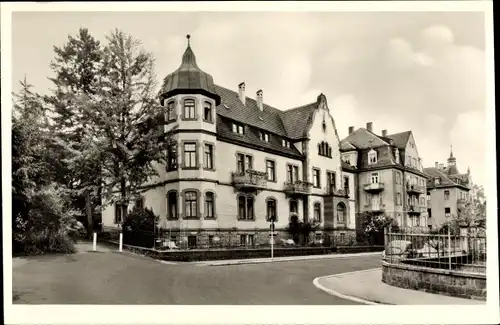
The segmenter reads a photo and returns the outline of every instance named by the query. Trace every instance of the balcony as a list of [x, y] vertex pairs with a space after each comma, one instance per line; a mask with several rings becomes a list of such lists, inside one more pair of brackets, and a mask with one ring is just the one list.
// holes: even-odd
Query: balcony
[[294, 182], [285, 182], [284, 185], [284, 190], [286, 194], [291, 195], [306, 195], [310, 194], [312, 185], [311, 183], [300, 181], [296, 181]]
[[232, 172], [232, 183], [235, 188], [243, 190], [256, 190], [263, 189], [267, 188], [267, 175], [265, 172], [261, 172], [254, 170], [248, 170], [244, 172]]
[[409, 205], [408, 208], [408, 214], [411, 215], [419, 215], [421, 214], [421, 210], [418, 206], [414, 205]]
[[372, 204], [365, 206], [365, 211], [375, 213], [381, 213], [385, 211], [385, 207], [383, 204], [379, 203], [380, 204]]
[[332, 195], [336, 196], [347, 197], [349, 193], [349, 188], [347, 187], [343, 189], [335, 189], [333, 185], [328, 188], [328, 195]]
[[418, 185], [414, 184], [411, 184], [407, 183], [406, 187], [408, 195], [409, 194], [423, 194], [426, 192], [426, 188], [423, 186]]
[[368, 192], [379, 192], [384, 190], [384, 183], [367, 183], [369, 184], [364, 184], [364, 190]]

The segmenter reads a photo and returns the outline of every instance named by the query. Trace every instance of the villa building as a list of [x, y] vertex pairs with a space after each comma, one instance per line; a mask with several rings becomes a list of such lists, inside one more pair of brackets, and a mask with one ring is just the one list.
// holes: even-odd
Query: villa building
[[435, 228], [439, 228], [452, 217], [456, 217], [461, 203], [469, 202], [474, 198], [470, 193], [472, 185], [472, 180], [469, 168], [465, 174], [459, 173], [456, 163], [456, 159], [453, 154], [450, 150], [450, 155], [447, 161], [447, 165], [436, 162], [434, 167], [423, 169], [427, 176], [427, 195], [429, 222], [429, 227]]
[[[159, 227], [169, 230], [173, 242], [185, 241], [191, 247], [203, 247], [223, 238], [238, 244], [248, 245], [269, 243], [270, 217], [275, 217], [276, 238], [289, 239], [286, 229], [292, 214], [298, 215], [300, 220], [314, 222], [319, 228], [313, 235], [315, 239], [334, 236], [337, 242], [346, 243], [354, 238], [357, 189], [355, 180], [360, 177], [359, 169], [366, 170], [364, 166], [351, 166], [341, 160], [340, 141], [325, 95], [320, 94], [314, 102], [296, 108], [278, 109], [265, 103], [263, 90], [257, 91], [255, 99], [247, 96], [244, 81], [232, 90], [215, 84], [213, 77], [199, 68], [188, 38], [188, 45], [179, 68], [165, 77], [159, 96], [160, 104], [167, 107], [165, 132], [170, 134], [173, 144], [167, 152], [167, 166], [158, 166], [161, 175], [147, 183], [148, 188], [139, 204], [151, 208], [160, 218]], [[110, 205], [103, 212], [103, 225], [109, 227], [118, 227], [123, 221], [118, 208]], [[401, 170], [408, 170], [402, 165]]]
[[347, 137], [341, 141], [342, 160], [354, 170], [357, 186], [355, 215], [357, 222], [356, 227], [360, 232], [363, 215], [367, 212], [375, 214], [384, 214], [396, 220], [399, 226], [406, 227], [425, 227], [427, 223], [427, 210], [425, 196], [426, 192], [426, 176], [423, 172], [422, 164], [413, 135], [411, 131], [387, 135], [387, 130], [383, 130], [380, 136], [373, 132], [373, 122], [368, 122], [365, 128], [354, 129], [354, 127], [349, 127], [349, 132]]

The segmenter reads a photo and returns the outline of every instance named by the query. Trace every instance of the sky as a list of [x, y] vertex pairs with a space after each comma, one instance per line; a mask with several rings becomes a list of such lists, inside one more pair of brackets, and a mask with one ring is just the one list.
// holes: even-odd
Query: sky
[[14, 92], [25, 75], [37, 92], [48, 93], [53, 84], [47, 78], [53, 76], [48, 64], [54, 57], [53, 46], [62, 46], [70, 35], [76, 35], [80, 27], [88, 28], [92, 35], [103, 42], [111, 30], [118, 28], [141, 40], [145, 50], [152, 52], [156, 60], [158, 82], [178, 67], [187, 44], [186, 35], [191, 34], [191, 45], [200, 68], [214, 76], [215, 83], [236, 91], [240, 82], [245, 81], [247, 96], [254, 97], [257, 90], [263, 89], [264, 102], [279, 109], [288, 109], [315, 101], [320, 93], [325, 93], [341, 139], [347, 136], [348, 126], [365, 127], [367, 122], [373, 122], [373, 131], [378, 134], [385, 128], [389, 134], [411, 130], [425, 167], [433, 167], [435, 162], [446, 163], [452, 145], [459, 170], [464, 173], [470, 166], [473, 182], [480, 184], [486, 183], [486, 87], [484, 14], [480, 12], [15, 12], [12, 16], [12, 64]]

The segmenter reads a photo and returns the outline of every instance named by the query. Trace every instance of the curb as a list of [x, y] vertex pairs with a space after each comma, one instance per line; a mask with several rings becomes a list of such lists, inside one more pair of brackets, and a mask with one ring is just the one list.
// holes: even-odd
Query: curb
[[335, 277], [345, 275], [351, 274], [362, 273], [377, 270], [382, 268], [372, 268], [374, 269], [369, 269], [358, 271], [348, 272], [331, 275], [324, 276], [315, 278], [313, 281], [314, 286], [323, 291], [329, 294], [337, 297], [355, 302], [364, 304], [369, 305], [388, 305], [386, 304], [371, 301], [356, 297], [343, 294], [334, 290], [328, 288], [320, 284], [319, 280], [327, 278]]
[[310, 260], [335, 259], [349, 258], [356, 257], [368, 256], [372, 256], [379, 255], [381, 252], [370, 252], [368, 253], [339, 254], [311, 256], [302, 256], [299, 258], [285, 259], [281, 258], [254, 260], [246, 260], [244, 259], [235, 261], [227, 262], [205, 261], [207, 262], [191, 262], [198, 266], [226, 266], [231, 265], [254, 264], [272, 263], [281, 262], [301, 261]]

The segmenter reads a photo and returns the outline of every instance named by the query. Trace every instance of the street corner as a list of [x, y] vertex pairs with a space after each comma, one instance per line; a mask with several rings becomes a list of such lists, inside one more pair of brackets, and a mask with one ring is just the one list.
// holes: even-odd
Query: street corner
[[371, 298], [370, 295], [363, 292], [364, 288], [368, 288], [373, 281], [380, 281], [381, 277], [381, 268], [370, 269], [350, 272], [323, 276], [315, 278], [313, 281], [315, 287], [333, 296], [366, 305], [383, 305], [388, 304], [377, 299]]

